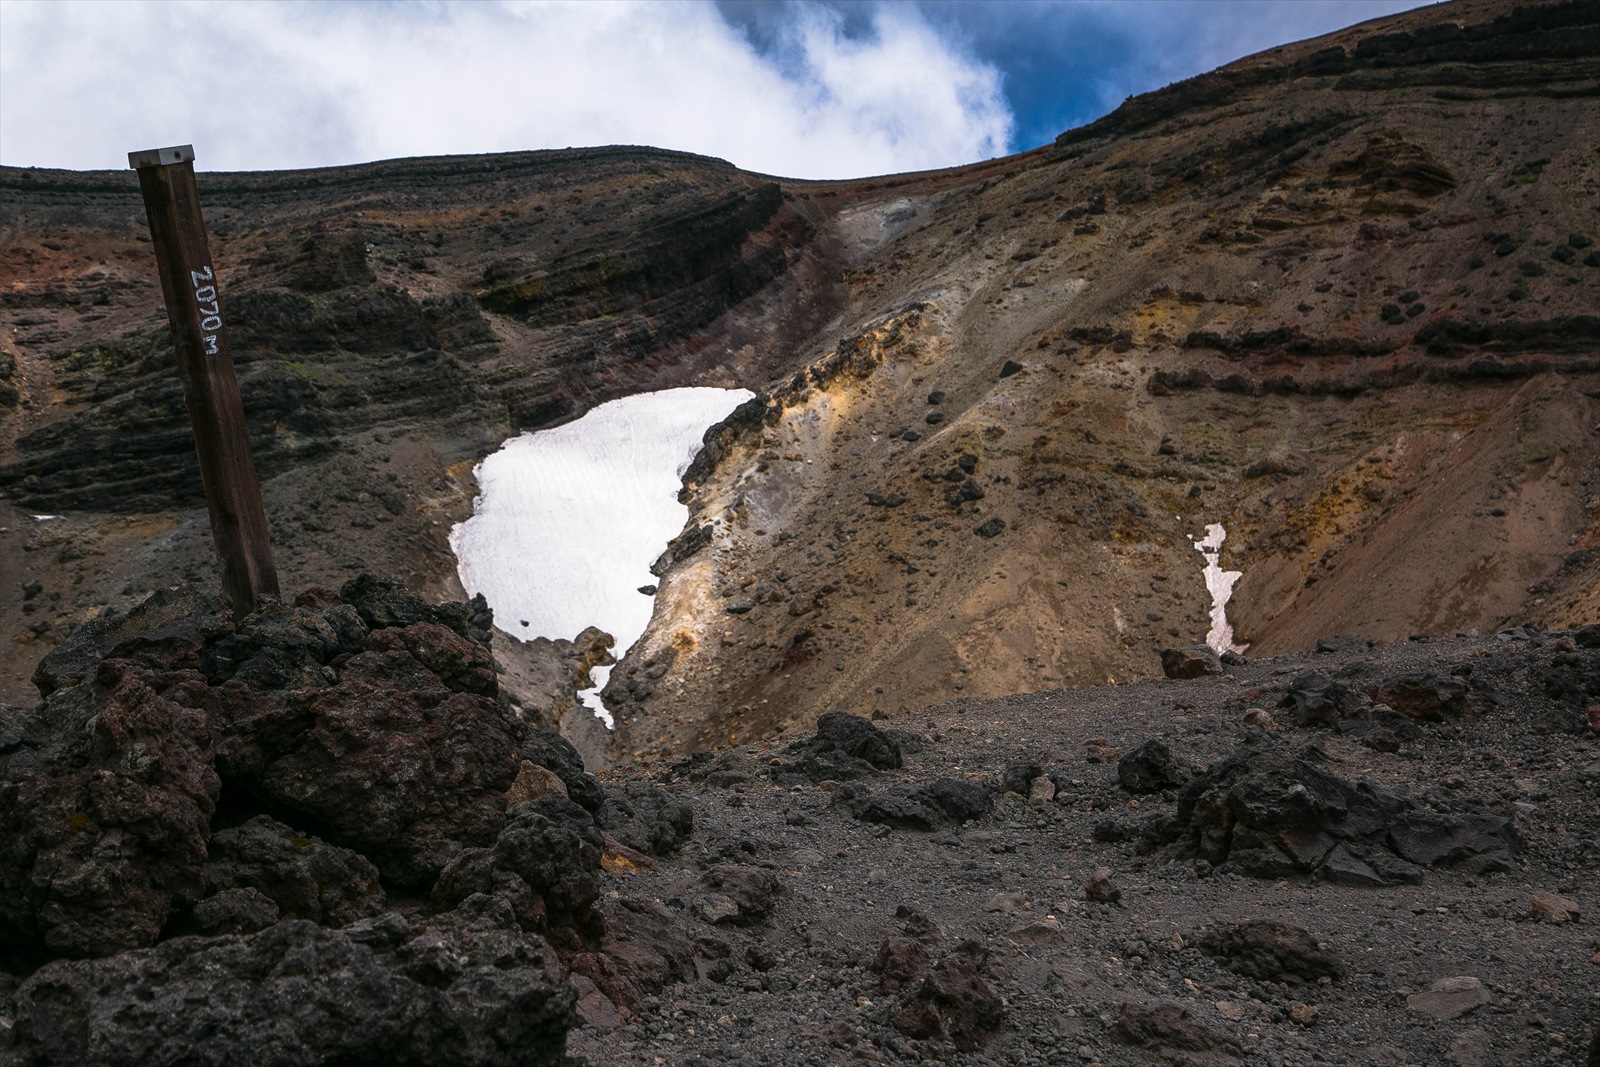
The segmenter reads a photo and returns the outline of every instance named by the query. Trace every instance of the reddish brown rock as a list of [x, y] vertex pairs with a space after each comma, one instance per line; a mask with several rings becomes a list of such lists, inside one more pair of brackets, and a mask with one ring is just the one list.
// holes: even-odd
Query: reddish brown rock
[[205, 715], [170, 699], [165, 685], [147, 669], [112, 659], [101, 663], [93, 679], [60, 689], [28, 716], [20, 733], [27, 740], [0, 761], [0, 862], [0, 939], [14, 949], [40, 948], [52, 955], [99, 955], [154, 943], [175, 904], [192, 904], [201, 894], [200, 870], [220, 782], [208, 756], [209, 727]]

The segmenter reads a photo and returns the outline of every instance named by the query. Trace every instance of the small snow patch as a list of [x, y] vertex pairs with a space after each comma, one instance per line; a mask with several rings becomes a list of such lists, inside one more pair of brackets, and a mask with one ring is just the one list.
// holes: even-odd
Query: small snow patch
[[1194, 542], [1194, 547], [1204, 555], [1206, 564], [1203, 572], [1207, 588], [1211, 596], [1210, 628], [1206, 636], [1206, 644], [1218, 653], [1227, 652], [1243, 653], [1249, 646], [1235, 644], [1233, 629], [1226, 617], [1226, 606], [1231, 597], [1234, 585], [1243, 573], [1239, 571], [1223, 571], [1220, 566], [1220, 549], [1227, 535], [1222, 524], [1208, 524], [1206, 528], [1206, 538]]

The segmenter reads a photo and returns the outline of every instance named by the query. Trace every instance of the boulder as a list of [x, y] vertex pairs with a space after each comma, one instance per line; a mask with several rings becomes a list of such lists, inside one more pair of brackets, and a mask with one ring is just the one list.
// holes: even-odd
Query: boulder
[[1151, 1002], [1124, 1002], [1117, 1008], [1117, 1019], [1112, 1035], [1118, 1043], [1151, 1051], [1165, 1059], [1192, 1065], [1217, 1065], [1234, 1063], [1241, 1050], [1239, 1044], [1227, 1035], [1211, 1029], [1199, 1020], [1189, 1005], [1173, 1000], [1160, 1000]]
[[1238, 974], [1258, 980], [1282, 981], [1286, 978], [1313, 983], [1323, 977], [1334, 979], [1342, 978], [1346, 972], [1345, 965], [1336, 955], [1322, 947], [1305, 929], [1269, 920], [1258, 920], [1210, 930], [1199, 939], [1198, 946], [1205, 954], [1219, 959], [1225, 967]]
[[217, 749], [217, 768], [241, 789], [314, 826], [326, 837], [368, 855], [385, 877], [407, 886], [426, 887], [462, 847], [489, 845], [505, 821], [505, 795], [521, 767], [517, 752], [521, 727], [510, 711], [489, 697], [454, 691], [407, 650], [365, 651], [344, 662], [336, 685], [290, 693], [276, 700], [232, 681], [204, 694], [221, 737]]
[[212, 731], [206, 715], [189, 704], [189, 694], [205, 685], [192, 670], [172, 677], [122, 659], [102, 661], [91, 677], [57, 690], [33, 710], [7, 709], [4, 733], [15, 738], [0, 760], [0, 908], [0, 942], [13, 950], [59, 956], [93, 956], [154, 944], [174, 907], [189, 906], [199, 900], [211, 818], [222, 785], [209, 757]]
[[1182, 849], [1215, 865], [1225, 862], [1245, 873], [1268, 878], [1306, 872], [1349, 884], [1385, 885], [1419, 879], [1424, 867], [1455, 866], [1478, 872], [1505, 869], [1523, 844], [1510, 818], [1487, 812], [1444, 814], [1418, 809], [1412, 802], [1364, 782], [1352, 784], [1276, 746], [1245, 745], [1182, 789], [1173, 818], [1156, 834], [1178, 839]]
[[1118, 761], [1118, 779], [1124, 789], [1133, 794], [1149, 794], [1181, 786], [1188, 778], [1167, 745], [1159, 739], [1151, 739]]
[[600, 895], [599, 876], [604, 839], [589, 813], [574, 802], [560, 796], [548, 796], [513, 808], [508, 822], [491, 846], [462, 850], [441, 873], [432, 890], [431, 904], [438, 911], [451, 911], [476, 894], [502, 897], [509, 903], [520, 927], [538, 931], [564, 926], [584, 928], [595, 926], [594, 907]]
[[866, 793], [848, 785], [835, 793], [833, 803], [845, 805], [856, 819], [903, 829], [932, 831], [982, 817], [992, 810], [993, 798], [990, 791], [972, 782], [960, 779], [941, 778], [926, 783], [893, 787], [878, 792]]
[[787, 749], [794, 759], [784, 769], [785, 774], [797, 774], [812, 781], [830, 780], [841, 781], [869, 776], [881, 771], [901, 768], [903, 761], [901, 747], [868, 719], [843, 712], [828, 712], [819, 717], [814, 735], [791, 744]]
[[982, 978], [981, 970], [989, 955], [980, 943], [968, 941], [963, 943], [947, 956], [934, 963], [920, 980], [912, 982], [890, 1011], [890, 1023], [902, 1034], [915, 1039], [949, 1041], [958, 1051], [971, 1052], [983, 1047], [1005, 1018], [1005, 1003]]
[[1466, 684], [1457, 679], [1424, 672], [1399, 675], [1384, 680], [1367, 690], [1372, 699], [1387, 705], [1410, 719], [1427, 722], [1442, 722], [1459, 716], [1466, 710], [1468, 693]]
[[597, 822], [623, 845], [639, 852], [661, 856], [671, 853], [690, 840], [694, 829], [694, 815], [692, 807], [667, 790], [642, 782], [621, 782], [607, 790]]
[[1457, 1019], [1490, 1002], [1492, 998], [1481, 980], [1472, 976], [1454, 976], [1435, 981], [1428, 990], [1407, 996], [1407, 1008], [1443, 1020]]
[[1222, 668], [1218, 652], [1204, 645], [1181, 648], [1171, 648], [1159, 650], [1164, 677], [1174, 679], [1190, 679], [1221, 674]]

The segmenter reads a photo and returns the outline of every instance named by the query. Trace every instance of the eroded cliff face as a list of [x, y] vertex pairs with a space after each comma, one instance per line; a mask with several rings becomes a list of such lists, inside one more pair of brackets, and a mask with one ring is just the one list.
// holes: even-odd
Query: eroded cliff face
[[607, 689], [629, 756], [720, 745], [807, 723], [825, 710], [902, 714], [935, 701], [1150, 676], [1160, 647], [1203, 640], [1211, 608], [1193, 542], [1217, 521], [1228, 529], [1222, 566], [1243, 572], [1229, 610], [1239, 638], [1259, 654], [1302, 649], [1338, 632], [1385, 640], [1531, 621], [1554, 626], [1593, 621], [1600, 610], [1600, 268], [1594, 77], [1600, 66], [1593, 9], [1455, 5], [1270, 53], [1131, 103], [1006, 172], [959, 188], [859, 190], [835, 218], [845, 244], [896, 219], [900, 231], [847, 266], [848, 310], [809, 347], [809, 372], [767, 391], [765, 407], [730, 421], [687, 486], [694, 532], [669, 555], [656, 622]]
[[[678, 384], [742, 385], [761, 395], [716, 431], [684, 487], [692, 523], [663, 558], [656, 620], [607, 688], [621, 759], [764, 736], [831, 710], [901, 713], [937, 700], [1149, 676], [1159, 647], [1201, 639], [1210, 608], [1192, 538], [1225, 523], [1224, 567], [1244, 571], [1229, 611], [1240, 640], [1262, 653], [1300, 648], [1339, 631], [1386, 639], [1519, 622], [1574, 626], [1600, 617], [1600, 119], [1595, 119], [1600, 33], [1592, 6], [1463, 2], [1406, 14], [1258, 56], [1143, 98], [1037, 152], [954, 171], [837, 183], [782, 182], [672, 152], [614, 149], [393, 163], [291, 174], [201, 176], [280, 563], [293, 583], [334, 581], [355, 568], [391, 570], [428, 593], [453, 586], [445, 532], [471, 508], [471, 463], [513, 429], [551, 425], [621, 393]], [[6, 339], [0, 484], [9, 504], [66, 517], [43, 525], [10, 507], [0, 607], [18, 662], [1, 680], [17, 702], [32, 660], [67, 628], [181, 575], [209, 573], [209, 549], [132, 174], [71, 174], [3, 170]]]

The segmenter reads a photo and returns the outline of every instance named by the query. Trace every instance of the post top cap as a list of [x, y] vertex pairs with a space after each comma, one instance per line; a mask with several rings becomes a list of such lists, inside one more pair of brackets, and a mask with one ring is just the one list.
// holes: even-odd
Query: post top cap
[[193, 161], [195, 157], [192, 145], [182, 145], [128, 153], [128, 157], [130, 169], [140, 169], [152, 166], [173, 164]]

